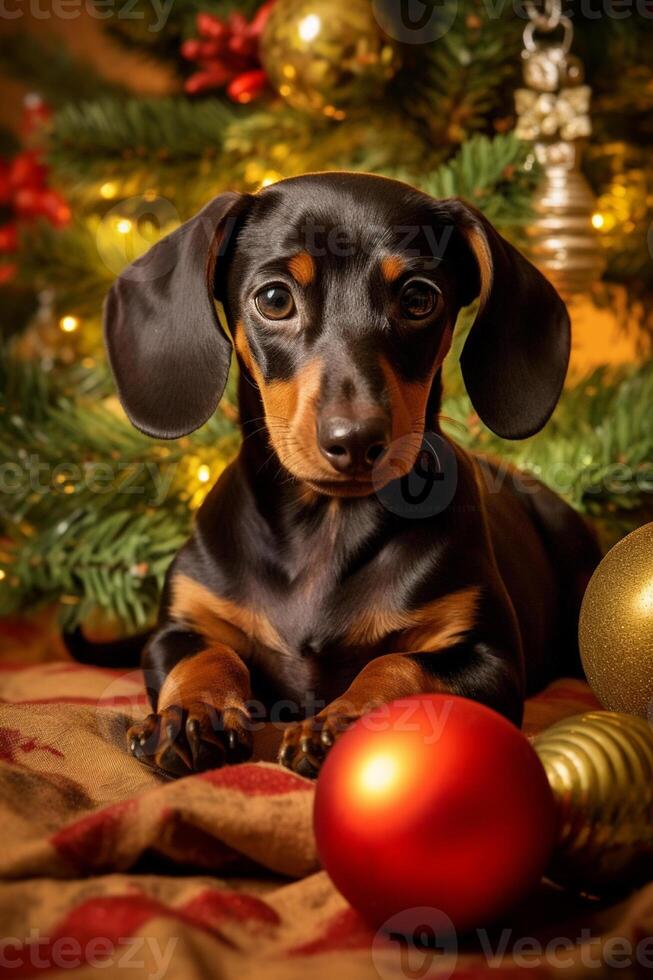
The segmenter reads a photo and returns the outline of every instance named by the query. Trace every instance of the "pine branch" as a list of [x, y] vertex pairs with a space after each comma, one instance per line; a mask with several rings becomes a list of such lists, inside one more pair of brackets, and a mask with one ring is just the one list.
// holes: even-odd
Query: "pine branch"
[[443, 165], [431, 175], [418, 181], [419, 186], [426, 192], [437, 198], [461, 196], [482, 210], [488, 218], [502, 228], [515, 228], [525, 224], [532, 218], [531, 199], [540, 174], [534, 163], [530, 146], [518, 140], [513, 133], [496, 136], [492, 139], [478, 135], [468, 139], [450, 162]]
[[653, 363], [647, 362], [641, 368], [613, 370], [606, 366], [599, 368], [572, 388], [565, 391], [551, 420], [542, 432], [523, 442], [513, 443], [500, 440], [479, 422], [465, 394], [444, 400], [443, 413], [454, 422], [448, 422], [449, 431], [457, 441], [478, 451], [499, 455], [524, 470], [531, 472], [569, 500], [575, 507], [598, 516], [653, 506], [653, 413], [649, 410], [653, 397]]
[[[167, 565], [190, 532], [192, 496], [199, 491], [195, 469], [202, 462], [217, 475], [235, 448], [235, 429], [223, 411], [215, 416], [197, 435], [174, 443], [159, 443], [139, 434], [114, 407], [114, 399], [102, 402], [72, 393], [71, 385], [80, 386], [80, 367], [71, 375], [48, 376], [32, 364], [5, 360], [0, 370], [0, 473], [13, 489], [0, 495], [0, 518], [8, 544], [2, 548], [7, 575], [0, 585], [0, 614], [60, 599], [64, 622], [74, 626], [97, 607], [132, 628], [141, 628], [153, 615]], [[85, 386], [91, 389], [103, 380], [89, 376]]]
[[188, 160], [215, 159], [221, 149], [224, 132], [236, 116], [241, 123], [248, 113], [216, 98], [193, 102], [183, 98], [170, 98], [156, 99], [103, 100], [64, 107], [55, 117], [52, 138], [51, 160], [56, 166], [70, 167], [83, 178], [89, 164], [103, 159], [105, 165], [122, 161], [128, 166], [147, 158], [167, 163]]
[[446, 0], [437, 4], [438, 15], [444, 24], [451, 24], [443, 35], [430, 43], [406, 52], [406, 67], [397, 80], [397, 88], [406, 111], [423, 122], [434, 145], [441, 148], [442, 159], [446, 159], [452, 148], [462, 143], [466, 136], [478, 131], [491, 131], [492, 123], [505, 123], [513, 113], [511, 92], [519, 78], [521, 37], [524, 22], [515, 15], [511, 5], [488, 5], [479, 0]]

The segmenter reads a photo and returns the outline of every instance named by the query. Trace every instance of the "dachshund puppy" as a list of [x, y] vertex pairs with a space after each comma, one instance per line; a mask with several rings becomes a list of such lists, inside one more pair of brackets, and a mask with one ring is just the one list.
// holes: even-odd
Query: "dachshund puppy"
[[[284, 180], [254, 195], [224, 194], [124, 271], [106, 301], [106, 342], [122, 403], [134, 426], [156, 438], [178, 438], [200, 427], [215, 410], [225, 386], [233, 347], [238, 361], [242, 449], [200, 507], [193, 536], [169, 568], [158, 627], [144, 650], [143, 664], [153, 679], [152, 714], [129, 731], [132, 753], [173, 777], [243, 759], [251, 752], [250, 709], [255, 700], [272, 713], [287, 706], [279, 761], [301, 774], [314, 775], [337, 736], [359, 715], [382, 702], [424, 692], [453, 692], [485, 703], [519, 724], [524, 698], [557, 674], [577, 670], [576, 624], [581, 595], [599, 556], [593, 537], [577, 514], [545, 487], [493, 462], [466, 454], [440, 432], [441, 369], [460, 309], [479, 298], [479, 309], [460, 358], [465, 384], [479, 417], [498, 435], [510, 439], [526, 438], [544, 426], [560, 395], [569, 359], [569, 321], [565, 306], [550, 283], [474, 209], [458, 199], [438, 201], [398, 181], [357, 173], [323, 173]], [[447, 485], [448, 506], [430, 506]], [[222, 303], [227, 324], [218, 316], [215, 298]]]

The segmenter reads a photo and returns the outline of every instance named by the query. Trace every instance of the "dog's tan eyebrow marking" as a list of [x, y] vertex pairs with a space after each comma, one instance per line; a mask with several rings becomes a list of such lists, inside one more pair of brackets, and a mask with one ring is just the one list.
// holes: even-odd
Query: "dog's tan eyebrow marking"
[[383, 277], [386, 282], [391, 283], [395, 281], [406, 270], [406, 264], [404, 258], [398, 255], [386, 255], [381, 261], [381, 272]]
[[288, 268], [290, 273], [298, 284], [303, 287], [309, 286], [314, 279], [316, 271], [315, 263], [311, 255], [305, 251], [300, 251], [291, 257], [288, 262]]

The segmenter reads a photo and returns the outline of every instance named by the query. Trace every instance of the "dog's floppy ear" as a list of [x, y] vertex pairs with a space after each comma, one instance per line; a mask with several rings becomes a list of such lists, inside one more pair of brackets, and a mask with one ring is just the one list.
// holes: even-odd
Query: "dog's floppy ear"
[[508, 439], [526, 438], [541, 429], [551, 415], [562, 390], [570, 356], [570, 322], [566, 307], [554, 287], [524, 256], [501, 236], [480, 212], [460, 200], [445, 203], [477, 266], [473, 294], [463, 298], [465, 303], [479, 295], [479, 312], [467, 338], [461, 357], [462, 372], [468, 393], [478, 414], [488, 427], [498, 435]]
[[217, 264], [224, 252], [246, 198], [236, 193], [226, 193], [217, 197], [196, 216], [156, 244], [122, 273], [111, 289], [105, 304], [104, 323], [106, 345], [123, 407], [133, 424], [148, 435], [158, 438], [176, 438], [187, 434], [202, 425], [216, 409], [226, 384], [231, 354], [231, 344], [220, 326], [213, 300]]

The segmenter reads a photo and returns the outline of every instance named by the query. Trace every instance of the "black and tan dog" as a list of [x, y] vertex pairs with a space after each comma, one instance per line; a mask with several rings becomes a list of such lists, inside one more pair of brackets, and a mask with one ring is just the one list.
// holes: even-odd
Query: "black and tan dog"
[[[174, 776], [242, 759], [249, 754], [248, 701], [297, 706], [281, 742], [280, 761], [303, 774], [313, 774], [340, 731], [372, 705], [420, 692], [448, 691], [484, 702], [519, 724], [524, 696], [576, 664], [576, 620], [582, 591], [598, 557], [593, 538], [579, 517], [550, 491], [532, 481], [525, 487], [509, 472], [452, 446], [458, 480], [451, 505], [432, 515], [386, 505], [383, 488], [403, 485], [422, 456], [425, 432], [439, 434], [442, 365], [460, 308], [479, 297], [479, 311], [460, 359], [467, 390], [480, 417], [498, 435], [515, 440], [540, 430], [557, 403], [569, 360], [569, 320], [555, 289], [476, 211], [459, 200], [437, 201], [401, 183], [367, 174], [329, 173], [287, 179], [254, 195], [224, 194], [126, 270], [109, 293], [105, 337], [125, 412], [139, 429], [155, 437], [176, 438], [197, 429], [214, 411], [225, 387], [233, 344], [238, 359], [242, 447], [198, 512], [195, 532], [169, 569], [159, 625], [144, 651], [144, 664], [154, 679], [153, 714], [129, 731], [132, 753]], [[213, 297], [223, 303], [231, 338], [220, 325]], [[325, 707], [306, 716], [307, 700]]]

